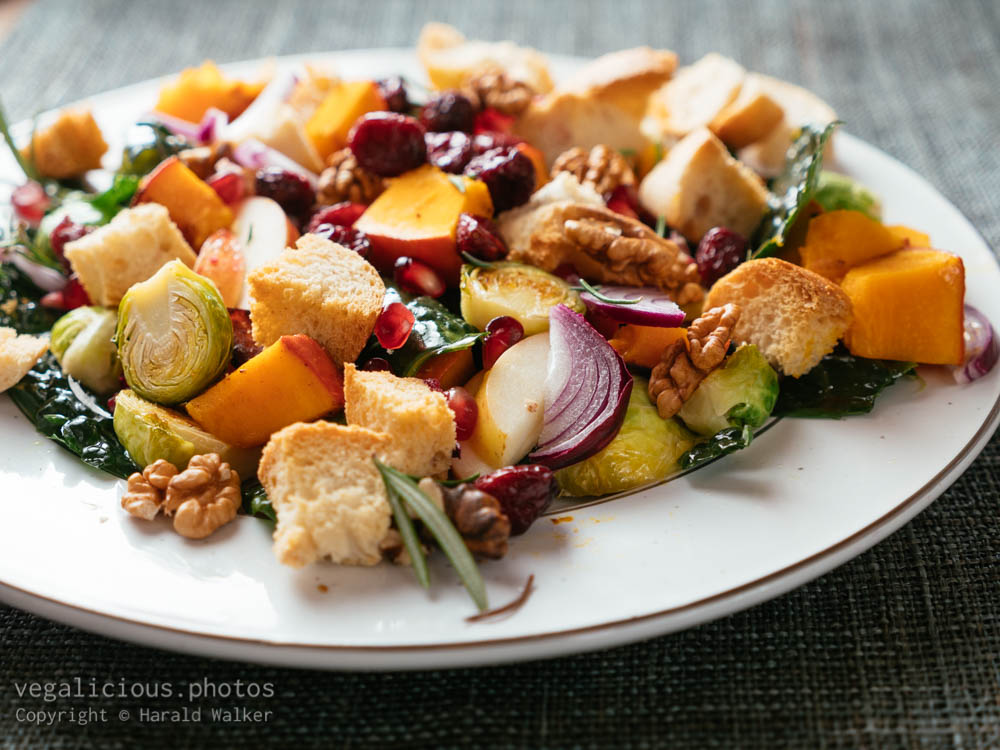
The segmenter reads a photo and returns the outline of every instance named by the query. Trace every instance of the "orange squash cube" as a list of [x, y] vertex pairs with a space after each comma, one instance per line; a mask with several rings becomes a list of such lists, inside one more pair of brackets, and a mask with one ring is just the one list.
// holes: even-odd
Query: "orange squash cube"
[[186, 404], [187, 412], [202, 428], [230, 444], [242, 447], [252, 447], [266, 443], [271, 434], [295, 422], [310, 421], [342, 408], [344, 404], [343, 377], [321, 345], [307, 335], [299, 334], [281, 338], [207, 390]]
[[687, 329], [682, 327], [659, 327], [630, 324], [625, 324], [619, 328], [609, 343], [628, 364], [651, 369], [660, 363], [663, 350], [675, 340], [686, 336]]
[[457, 386], [461, 386], [469, 380], [475, 371], [475, 364], [471, 349], [466, 349], [452, 352], [448, 352], [431, 357], [422, 364], [415, 376], [422, 379], [435, 378], [444, 390]]
[[483, 182], [462, 176], [447, 174], [428, 163], [391, 181], [387, 189], [370, 205], [354, 226], [369, 235], [372, 246], [369, 261], [383, 271], [391, 269], [396, 258], [405, 256], [417, 259], [433, 267], [447, 283], [456, 284], [463, 261], [455, 248], [455, 232], [460, 213], [468, 213], [492, 217], [493, 209], [488, 189]]
[[964, 317], [963, 310], [965, 286], [964, 266], [960, 258], [949, 253], [925, 248], [902, 249], [849, 270], [840, 284], [853, 304], [854, 320], [843, 340], [853, 355], [869, 358], [914, 361], [919, 363], [958, 365], [964, 361]]
[[217, 230], [230, 227], [234, 218], [233, 212], [213, 189], [175, 156], [163, 161], [141, 181], [133, 203], [155, 202], [167, 208], [171, 218], [194, 249], [200, 248], [206, 239]]
[[155, 110], [192, 122], [199, 122], [209, 108], [221, 109], [232, 120], [242, 113], [263, 89], [265, 82], [245, 82], [226, 77], [212, 61], [206, 60], [200, 67], [183, 70], [175, 82], [163, 86]]
[[835, 281], [841, 279], [850, 268], [898, 249], [902, 246], [902, 241], [879, 222], [872, 219], [860, 211], [846, 210], [835, 210], [817, 215], [809, 222], [804, 243], [799, 249], [801, 264], [807, 269]]
[[368, 112], [385, 110], [386, 106], [374, 81], [346, 81], [335, 85], [321, 103], [307, 122], [305, 127], [307, 135], [324, 161], [334, 152], [346, 146], [349, 131], [357, 119]]
[[890, 225], [885, 227], [893, 236], [897, 244], [897, 249], [901, 249], [909, 247], [931, 247], [931, 243], [929, 235], [904, 225]]

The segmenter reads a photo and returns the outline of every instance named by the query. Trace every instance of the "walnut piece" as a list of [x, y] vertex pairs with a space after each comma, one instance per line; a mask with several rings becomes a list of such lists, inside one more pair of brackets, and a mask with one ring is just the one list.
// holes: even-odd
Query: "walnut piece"
[[212, 145], [196, 147], [182, 150], [177, 155], [178, 159], [194, 172], [200, 178], [204, 180], [216, 172], [216, 164], [223, 159], [229, 160], [233, 152], [232, 144], [223, 141]]
[[622, 185], [629, 186], [636, 185], [635, 175], [625, 158], [616, 150], [604, 144], [600, 144], [593, 147], [588, 151], [580, 147], [574, 147], [564, 152], [557, 157], [551, 169], [552, 178], [564, 171], [574, 175], [581, 184], [590, 184], [601, 196], [606, 196]]
[[497, 499], [469, 484], [462, 484], [452, 488], [442, 486], [441, 490], [444, 500], [444, 510], [465, 542], [470, 551], [483, 557], [498, 559], [504, 556], [507, 552], [510, 533], [510, 521], [503, 512]]
[[[667, 292], [678, 305], [700, 301], [704, 296], [704, 290], [700, 284], [700, 274], [694, 260], [675, 243], [660, 236], [644, 224], [609, 209], [573, 203], [562, 212], [563, 236], [577, 250], [588, 256], [602, 268], [602, 282], [636, 286], [656, 286]], [[588, 276], [587, 269], [580, 268], [581, 275]]]
[[345, 201], [369, 204], [384, 190], [384, 182], [382, 178], [362, 168], [349, 148], [345, 148], [331, 154], [327, 160], [327, 167], [320, 175], [317, 193], [317, 202], [321, 205], [331, 205]]
[[523, 113], [528, 107], [535, 92], [527, 83], [510, 78], [501, 69], [488, 69], [470, 77], [461, 87], [461, 93], [470, 99], [476, 109], [492, 108], [506, 115], [517, 116]]
[[166, 489], [171, 478], [177, 474], [177, 470], [174, 465], [162, 459], [158, 460], [144, 468], [142, 473], [134, 473], [128, 477], [126, 491], [121, 500], [122, 508], [132, 515], [147, 520], [152, 520], [161, 509], [163, 502], [163, 493]]
[[659, 415], [665, 419], [675, 415], [706, 376], [723, 362], [726, 356], [734, 327], [739, 321], [740, 309], [736, 304], [730, 303], [707, 311], [688, 327], [686, 339], [676, 339], [667, 346], [661, 356], [661, 362], [652, 370], [648, 388], [649, 396], [656, 404]]

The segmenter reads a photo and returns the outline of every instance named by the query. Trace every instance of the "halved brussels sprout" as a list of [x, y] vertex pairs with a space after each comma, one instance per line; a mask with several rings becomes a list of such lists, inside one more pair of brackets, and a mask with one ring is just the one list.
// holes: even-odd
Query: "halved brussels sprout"
[[666, 478], [679, 469], [678, 459], [696, 443], [698, 438], [675, 419], [662, 420], [648, 395], [648, 382], [636, 376], [623, 424], [615, 438], [600, 452], [581, 462], [557, 471], [556, 476], [563, 494], [578, 496], [602, 495], [626, 490]]
[[184, 401], [205, 389], [224, 369], [230, 358], [233, 335], [232, 323], [221, 296], [211, 281], [195, 273], [177, 259], [166, 264], [147, 281], [132, 285], [119, 304], [118, 324], [115, 337], [126, 381], [135, 392], [144, 398], [163, 404], [174, 404]]
[[842, 210], [853, 210], [861, 212], [876, 221], [881, 221], [882, 208], [880, 199], [866, 187], [853, 179], [844, 175], [828, 171], [822, 171], [813, 198], [825, 211]]
[[461, 277], [461, 312], [466, 321], [480, 330], [484, 330], [491, 319], [500, 316], [511, 316], [523, 325], [525, 337], [547, 331], [549, 326], [549, 309], [561, 303], [582, 314], [586, 309], [577, 292], [565, 281], [536, 267], [512, 262], [494, 263], [491, 268], [463, 265]]
[[762, 425], [771, 413], [777, 400], [779, 387], [777, 374], [754, 345], [744, 343], [726, 361], [723, 367], [717, 368], [702, 381], [677, 414], [687, 427], [703, 436], [712, 436], [726, 428], [748, 426], [753, 429]]
[[50, 349], [64, 371], [90, 389], [99, 393], [107, 393], [117, 388], [122, 371], [114, 339], [117, 317], [115, 311], [99, 307], [80, 307], [67, 313], [56, 322], [51, 331]]
[[113, 424], [116, 435], [134, 461], [143, 468], [161, 458], [183, 470], [192, 456], [207, 453], [217, 453], [237, 471], [242, 481], [255, 476], [261, 449], [245, 449], [237, 448], [204, 431], [190, 419], [175, 411], [142, 399], [130, 390], [123, 390], [116, 396]]

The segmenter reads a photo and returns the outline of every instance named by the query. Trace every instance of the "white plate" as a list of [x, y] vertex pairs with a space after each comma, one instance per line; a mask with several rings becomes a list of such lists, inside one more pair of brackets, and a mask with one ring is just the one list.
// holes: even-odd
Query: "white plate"
[[[91, 631], [155, 646], [226, 658], [317, 668], [378, 669], [450, 667], [546, 657], [612, 646], [693, 626], [777, 596], [849, 560], [906, 523], [956, 479], [983, 447], [997, 426], [1000, 368], [970, 386], [958, 387], [942, 369], [921, 368], [924, 383], [906, 381], [889, 389], [869, 416], [837, 421], [782, 420], [745, 450], [671, 483], [606, 503], [571, 511], [572, 520], [541, 519], [525, 536], [513, 540], [507, 559], [482, 565], [493, 604], [510, 600], [533, 572], [537, 589], [524, 608], [504, 621], [466, 624], [473, 607], [450, 569], [438, 559], [433, 566], [434, 585], [428, 594], [417, 586], [409, 569], [385, 565], [363, 569], [318, 565], [296, 572], [274, 562], [267, 524], [242, 517], [206, 542], [186, 542], [162, 523], [137, 522], [120, 511], [117, 485], [37, 434], [7, 398], [0, 399], [0, 600]], [[961, 254], [966, 264], [969, 301], [1000, 322], [1000, 271], [992, 253], [968, 221], [921, 177], [885, 154], [844, 132], [838, 136], [839, 167], [883, 196], [887, 221], [908, 224], [929, 232], [936, 246]], [[116, 134], [154, 103], [157, 81], [94, 96], [92, 103], [106, 134]], [[373, 76], [418, 70], [412, 53], [397, 50], [349, 52], [331, 56], [346, 76]], [[0, 163], [0, 178], [17, 176], [10, 157]], [[556, 69], [566, 71], [573, 61], [558, 60]], [[257, 64], [231, 66], [245, 73]]]

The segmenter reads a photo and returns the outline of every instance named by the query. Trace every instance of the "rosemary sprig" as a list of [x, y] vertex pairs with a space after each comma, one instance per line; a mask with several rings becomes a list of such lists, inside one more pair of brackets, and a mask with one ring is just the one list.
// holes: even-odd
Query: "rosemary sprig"
[[[389, 468], [376, 459], [373, 459], [383, 479], [396, 524], [410, 558], [418, 582], [426, 589], [430, 587], [430, 574], [425, 555], [417, 536], [411, 519], [405, 507], [405, 501], [392, 478], [387, 472]], [[420, 492], [414, 483], [413, 489]]]
[[466, 251], [461, 251], [461, 255], [466, 262], [472, 265], [480, 268], [489, 269], [495, 268], [495, 264], [491, 262], [480, 259], [472, 255]]
[[441, 485], [448, 487], [456, 487], [464, 484], [473, 482], [480, 477], [480, 473], [477, 473], [461, 479], [445, 480], [435, 480]]
[[[374, 459], [391, 499], [394, 495], [400, 507], [401, 515], [405, 515], [409, 509], [424, 523], [452, 564], [479, 610], [484, 611], [489, 609], [485, 585], [472, 556], [458, 532], [443, 511], [434, 504], [409, 476]], [[400, 532], [406, 544], [406, 535], [401, 525]], [[409, 527], [412, 533], [412, 522]]]
[[660, 214], [657, 218], [655, 229], [655, 232], [661, 237], [665, 237], [666, 233], [666, 220], [665, 215]]
[[600, 301], [608, 304], [625, 305], [631, 305], [638, 304], [644, 298], [640, 296], [634, 299], [630, 299], [610, 298], [600, 292], [598, 288], [581, 278], [578, 285], [571, 288], [577, 291], [588, 292]]
[[[14, 158], [20, 168], [29, 179], [38, 180], [38, 173], [33, 164], [26, 160], [17, 148], [11, 133], [5, 111], [0, 103], [0, 131]], [[32, 137], [32, 149], [35, 141]]]

